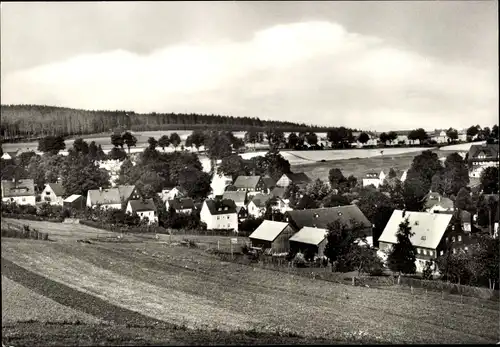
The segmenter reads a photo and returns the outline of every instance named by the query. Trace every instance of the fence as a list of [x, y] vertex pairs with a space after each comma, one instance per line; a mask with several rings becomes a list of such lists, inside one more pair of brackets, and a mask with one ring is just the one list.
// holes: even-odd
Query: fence
[[48, 234], [46, 233], [40, 232], [34, 229], [30, 230], [29, 226], [24, 226], [24, 228], [16, 227], [18, 226], [12, 227], [9, 223], [6, 227], [2, 227], [1, 232], [2, 237], [27, 239], [40, 240], [48, 241]]
[[36, 215], [28, 214], [18, 214], [6, 213], [2, 213], [1, 217], [5, 218], [20, 219], [22, 219], [34, 221], [45, 221], [50, 222], [61, 223], [63, 220], [63, 218], [57, 217], [53, 218], [49, 217], [44, 217]]
[[227, 229], [219, 230], [210, 230], [188, 229], [168, 229], [166, 230], [174, 235], [190, 235], [213, 236], [221, 236], [230, 237], [228, 236], [235, 237], [248, 237], [252, 232], [239, 231], [237, 232], [233, 230], [225, 230]]

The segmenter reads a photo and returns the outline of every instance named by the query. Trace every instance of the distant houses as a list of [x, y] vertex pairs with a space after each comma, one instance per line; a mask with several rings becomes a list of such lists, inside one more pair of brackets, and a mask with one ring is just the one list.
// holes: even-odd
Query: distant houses
[[36, 206], [36, 197], [34, 180], [30, 179], [26, 179], [16, 180], [1, 180], [2, 201], [8, 203], [16, 203], [19, 205], [29, 205]]

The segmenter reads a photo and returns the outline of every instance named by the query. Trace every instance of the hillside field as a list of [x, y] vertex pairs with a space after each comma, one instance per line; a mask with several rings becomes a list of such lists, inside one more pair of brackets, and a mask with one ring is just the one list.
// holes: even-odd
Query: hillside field
[[[103, 243], [49, 242], [2, 238], [2, 275], [11, 281], [1, 288], [3, 296], [12, 292], [13, 286], [20, 285], [27, 289], [22, 291], [23, 299], [6, 301], [8, 308], [2, 310], [9, 322], [1, 324], [4, 342], [20, 345], [42, 345], [46, 341], [68, 342], [91, 330], [94, 341], [105, 339], [110, 343], [144, 344], [149, 343], [200, 343], [200, 338], [221, 343], [357, 343], [488, 343], [497, 342], [499, 334], [497, 320], [498, 308], [492, 305], [462, 304], [442, 299], [440, 295], [411, 294], [391, 287], [381, 289], [349, 286], [221, 261], [215, 256], [198, 249], [174, 246], [167, 243], [149, 242], [140, 245], [129, 243]], [[37, 300], [38, 296], [25, 291], [30, 290], [72, 310], [62, 314], [79, 322], [46, 325], [46, 329], [41, 328], [42, 321], [53, 320], [49, 315], [21, 314], [29, 300]], [[56, 304], [54, 310], [66, 310]], [[74, 311], [86, 314], [78, 318]]]

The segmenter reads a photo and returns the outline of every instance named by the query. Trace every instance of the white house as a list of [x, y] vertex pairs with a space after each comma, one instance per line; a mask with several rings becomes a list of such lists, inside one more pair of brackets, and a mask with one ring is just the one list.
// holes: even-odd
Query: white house
[[175, 213], [184, 213], [188, 214], [192, 213], [193, 210], [195, 206], [194, 205], [194, 201], [190, 198], [174, 198], [176, 199], [168, 200], [165, 204], [166, 210], [169, 211], [171, 207], [172, 208], [177, 212]]
[[233, 230], [238, 233], [238, 217], [234, 201], [230, 200], [216, 200], [208, 199], [204, 201], [200, 214], [200, 220], [206, 224], [208, 230]]
[[481, 145], [471, 145], [468, 155], [469, 177], [479, 178], [484, 169], [488, 167], [499, 167], [499, 144], [487, 144], [485, 143]]
[[439, 131], [441, 132], [436, 132], [431, 135], [431, 140], [433, 140], [437, 142], [438, 143], [447, 143], [448, 139], [448, 136], [447, 136], [445, 131]]
[[148, 218], [147, 219], [149, 224], [156, 223], [158, 222], [158, 217], [156, 211], [156, 207], [152, 199], [147, 199], [145, 200], [129, 200], [128, 205], [127, 203], [126, 213], [130, 214], [137, 213], [141, 220]]
[[23, 179], [18, 181], [12, 180], [2, 180], [1, 183], [2, 197], [2, 201], [8, 203], [16, 203], [19, 205], [29, 205], [36, 206], [36, 198], [34, 181], [31, 179]]
[[101, 188], [94, 190], [89, 190], [87, 194], [87, 207], [92, 208], [97, 207], [105, 209], [122, 209], [122, 203], [127, 203], [129, 199], [138, 199], [139, 197], [135, 189], [135, 186], [117, 186], [119, 187], [106, 189]]
[[249, 203], [248, 203], [247, 207], [248, 215], [250, 215], [256, 218], [262, 217], [264, 214], [266, 210], [266, 204], [268, 200], [272, 198], [272, 195], [264, 194], [258, 193], [260, 194], [255, 195]]
[[187, 192], [182, 188], [178, 186], [177, 187], [171, 188], [167, 188], [163, 189], [161, 193], [157, 194], [161, 197], [162, 201], [167, 202], [168, 200], [172, 200], [185, 197], [187, 196]]
[[65, 190], [61, 183], [47, 183], [44, 189], [41, 194], [41, 201], [50, 203], [52, 205], [56, 205], [63, 206], [64, 196], [65, 198]]
[[363, 187], [369, 186], [372, 185], [376, 187], [374, 188], [379, 188], [384, 182], [386, 176], [384, 172], [382, 171], [378, 174], [373, 172], [369, 173], [367, 173], [365, 177], [363, 179]]

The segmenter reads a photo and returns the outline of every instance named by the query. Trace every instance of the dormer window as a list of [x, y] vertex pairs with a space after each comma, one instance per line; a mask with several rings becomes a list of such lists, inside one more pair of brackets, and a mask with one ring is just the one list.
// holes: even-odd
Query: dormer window
[[416, 221], [415, 220], [414, 225], [419, 225], [419, 223], [420, 222]]

